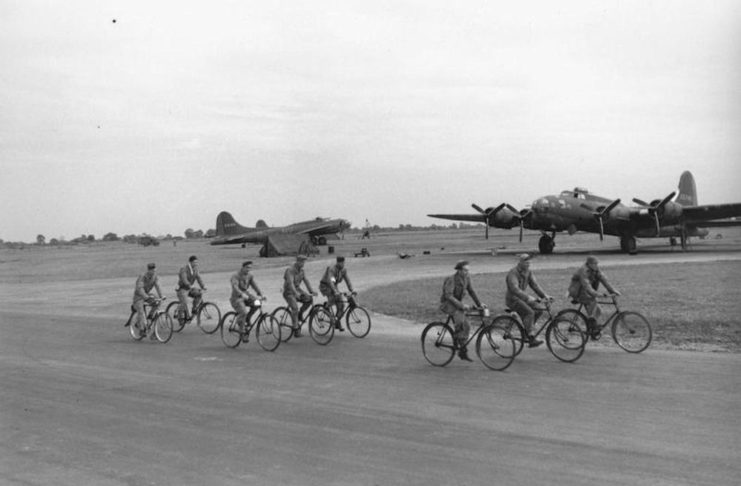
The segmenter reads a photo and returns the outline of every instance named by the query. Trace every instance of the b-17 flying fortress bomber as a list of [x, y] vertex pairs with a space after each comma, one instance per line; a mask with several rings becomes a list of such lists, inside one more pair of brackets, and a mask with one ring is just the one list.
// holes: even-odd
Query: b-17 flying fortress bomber
[[741, 203], [698, 205], [696, 186], [691, 172], [685, 170], [680, 177], [678, 194], [673, 192], [663, 198], [647, 202], [634, 198], [635, 206], [626, 206], [618, 199], [613, 200], [595, 195], [582, 188], [562, 191], [559, 195], [546, 195], [535, 200], [528, 209], [519, 210], [506, 203], [484, 210], [475, 204], [471, 205], [479, 214], [428, 214], [429, 217], [461, 221], [485, 222], [487, 239], [489, 227], [508, 229], [519, 226], [521, 242], [523, 229], [538, 230], [542, 233], [538, 246], [541, 253], [550, 254], [554, 250], [556, 233], [566, 231], [570, 236], [579, 231], [599, 234], [602, 240], [605, 234], [620, 237], [620, 248], [626, 253], [637, 254], [636, 238], [669, 238], [673, 245], [678, 237], [684, 250], [689, 237], [705, 237], [709, 227], [741, 226], [741, 220], [730, 219], [741, 216]]

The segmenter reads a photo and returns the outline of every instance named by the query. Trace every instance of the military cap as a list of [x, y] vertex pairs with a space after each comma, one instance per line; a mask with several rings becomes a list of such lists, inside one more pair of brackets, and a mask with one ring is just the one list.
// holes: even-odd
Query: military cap
[[343, 256], [337, 256], [336, 259], [337, 262], [343, 262], [345, 261], [345, 257]]
[[518, 257], [519, 261], [528, 261], [534, 258], [534, 255], [527, 253], [521, 253], [523, 254], [519, 254]]
[[155, 263], [150, 263], [147, 265], [147, 269], [152, 270], [156, 268], [156, 267]]
[[242, 268], [249, 266], [251, 266], [253, 262], [249, 260], [248, 261], [244, 261], [242, 265]]
[[193, 261], [197, 260], [197, 257], [194, 255], [193, 255], [189, 257], [189, 262], [193, 262]]
[[465, 260], [463, 260], [458, 262], [457, 262], [454, 268], [456, 269], [454, 270], [459, 270], [463, 268], [465, 266], [469, 265], [469, 262]]
[[296, 258], [297, 261], [305, 261], [309, 258], [307, 256], [299, 254]]
[[586, 262], [588, 264], [597, 264], [599, 263], [598, 259], [594, 256], [591, 255], [587, 257]]

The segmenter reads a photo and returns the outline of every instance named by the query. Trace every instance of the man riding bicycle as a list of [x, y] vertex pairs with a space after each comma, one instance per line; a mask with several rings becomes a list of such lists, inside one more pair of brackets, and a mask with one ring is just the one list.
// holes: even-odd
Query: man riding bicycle
[[596, 326], [597, 320], [601, 314], [601, 309], [596, 301], [600, 294], [597, 290], [601, 283], [610, 294], [617, 295], [621, 294], [611, 286], [606, 277], [598, 268], [598, 259], [591, 255], [587, 257], [585, 264], [576, 271], [572, 276], [568, 291], [569, 297], [573, 300], [583, 305], [587, 313], [587, 324], [590, 334], [594, 337], [598, 332]]
[[[257, 308], [254, 304], [257, 299], [266, 300], [250, 272], [252, 261], [245, 261], [242, 265], [241, 269], [232, 276], [230, 280], [232, 292], [230, 299], [230, 303], [238, 315], [238, 324], [242, 333], [244, 333], [245, 325], [249, 320]], [[259, 295], [255, 296], [248, 291], [251, 286]], [[246, 308], [249, 307], [249, 312]]]
[[[303, 268], [307, 257], [303, 255], [298, 255], [294, 264], [287, 268], [284, 274], [283, 296], [287, 303], [289, 308], [293, 326], [294, 337], [301, 337], [301, 324], [304, 314], [313, 305], [313, 297], [318, 294], [313, 290], [309, 281], [306, 277]], [[308, 293], [303, 291], [300, 286], [303, 281]], [[299, 311], [298, 302], [303, 303]]]
[[465, 261], [460, 261], [455, 266], [456, 273], [445, 279], [442, 292], [440, 310], [453, 318], [455, 326], [454, 333], [454, 338], [459, 348], [459, 355], [460, 359], [468, 361], [473, 361], [468, 357], [466, 345], [470, 331], [470, 326], [465, 312], [471, 309], [471, 306], [461, 303], [466, 292], [469, 294], [479, 308], [483, 307], [477, 295], [472, 286], [469, 274], [469, 262]]
[[542, 299], [551, 299], [541, 288], [538, 284], [529, 268], [531, 259], [534, 257], [529, 254], [519, 254], [517, 265], [510, 270], [506, 277], [506, 284], [507, 288], [505, 300], [506, 305], [517, 313], [523, 321], [523, 325], [527, 333], [529, 347], [537, 347], [544, 342], [533, 337], [532, 330], [533, 325], [544, 311], [536, 307], [537, 300], [524, 291], [529, 287]]
[[342, 299], [337, 285], [344, 280], [349, 291], [354, 295], [357, 295], [348, 276], [345, 267], [345, 256], [337, 256], [335, 265], [328, 266], [320, 282], [319, 288], [322, 294], [325, 295], [330, 306], [335, 305], [337, 310], [335, 324], [335, 328], [341, 331], [345, 331], [339, 320], [339, 316], [341, 316], [344, 310], [344, 303]]
[[[200, 276], [197, 256], [194, 255], [189, 258], [189, 263], [180, 269], [177, 295], [185, 314], [185, 320], [188, 321], [192, 318], [188, 310], [188, 297], [193, 297], [192, 309], [191, 313], [195, 314], [202, 300], [202, 291], [207, 290]], [[194, 286], [195, 282], [198, 282], [200, 289]]]
[[150, 292], [154, 287], [160, 300], [162, 297], [162, 293], [159, 286], [155, 263], [149, 263], [145, 274], [139, 276], [136, 281], [132, 305], [136, 311], [137, 315], [133, 325], [139, 326], [140, 329], [145, 329], [147, 317], [145, 313], [144, 306], [145, 303], [152, 304], [154, 299]]

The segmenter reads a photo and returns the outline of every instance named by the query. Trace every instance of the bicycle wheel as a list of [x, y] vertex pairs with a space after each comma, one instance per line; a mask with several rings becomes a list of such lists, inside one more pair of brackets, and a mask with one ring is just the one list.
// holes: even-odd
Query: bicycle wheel
[[548, 348], [553, 355], [558, 359], [565, 362], [573, 362], [580, 358], [584, 351], [588, 337], [584, 329], [586, 329], [586, 321], [580, 313], [568, 313], [561, 315], [557, 315], [549, 325], [546, 331], [546, 341]]
[[513, 342], [514, 350], [514, 357], [518, 356], [522, 351], [524, 344], [527, 340], [527, 334], [522, 325], [517, 319], [507, 314], [503, 314], [494, 318], [490, 325], [494, 325], [502, 328], [505, 332], [505, 337]]
[[273, 311], [272, 315], [280, 327], [280, 337], [282, 342], [288, 342], [293, 336], [294, 332], [290, 310], [286, 307], [278, 307]]
[[256, 337], [258, 342], [263, 349], [267, 351], [274, 351], [281, 344], [281, 336], [282, 330], [277, 320], [270, 314], [264, 313], [259, 318], [256, 324]]
[[445, 366], [453, 359], [456, 348], [455, 348], [453, 331], [448, 325], [441, 322], [434, 322], [427, 325], [423, 331], [421, 337], [421, 342], [423, 354], [427, 361], [434, 366]]
[[139, 341], [145, 337], [146, 333], [139, 328], [137, 323], [136, 312], [132, 312], [132, 313], [129, 319], [129, 329], [131, 336], [134, 340]]
[[642, 314], [632, 311], [625, 311], [618, 314], [613, 322], [611, 330], [612, 336], [616, 343], [624, 350], [631, 353], [639, 353], [643, 351], [650, 345], [652, 338], [652, 330], [648, 321]]
[[359, 306], [349, 309], [345, 318], [347, 327], [352, 335], [358, 338], [364, 338], [369, 333], [371, 326], [371, 319], [369, 314], [365, 308]]
[[206, 303], [202, 304], [198, 310], [196, 318], [198, 327], [206, 334], [213, 334], [218, 330], [221, 322], [221, 314], [220, 310], [216, 304], [207, 301]]
[[223, 342], [227, 347], [234, 348], [238, 347], [242, 340], [242, 337], [237, 320], [238, 316], [236, 312], [230, 311], [225, 314], [220, 325], [221, 331], [221, 337]]
[[333, 339], [334, 331], [333, 315], [326, 309], [322, 305], [317, 305], [312, 311], [309, 324], [309, 332], [312, 338], [317, 344], [326, 345]]
[[161, 312], [156, 316], [153, 324], [155, 336], [159, 342], [164, 343], [168, 342], [172, 336], [174, 323], [170, 315], [165, 312]]
[[558, 312], [554, 319], [559, 318], [563, 320], [567, 320], [573, 324], [578, 326], [582, 333], [583, 332], [586, 337], [587, 342], [589, 339], [589, 330], [587, 324], [587, 318], [585, 314], [575, 309], [571, 308], [567, 308], [562, 310]]
[[511, 337], [511, 330], [508, 330], [498, 325], [488, 324], [479, 334], [476, 344], [476, 351], [479, 358], [486, 367], [492, 370], [502, 371], [509, 367], [512, 363], [517, 354], [515, 351], [516, 347], [515, 342]]
[[181, 306], [180, 302], [172, 302], [166, 307], [166, 312], [172, 319], [174, 332], [180, 332], [184, 327], [186, 323], [184, 310], [180, 308]]

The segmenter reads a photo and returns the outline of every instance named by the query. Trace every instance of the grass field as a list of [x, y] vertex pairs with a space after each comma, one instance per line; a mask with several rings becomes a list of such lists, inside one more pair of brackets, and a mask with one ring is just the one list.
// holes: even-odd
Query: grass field
[[[741, 352], [741, 262], [715, 262], [716, 263], [665, 264], [631, 267], [618, 267], [607, 269], [606, 274], [611, 282], [623, 294], [619, 304], [623, 310], [637, 310], [648, 317], [654, 332], [654, 345], [669, 348]], [[445, 318], [438, 309], [443, 280], [436, 278], [397, 283], [372, 289], [363, 293], [363, 302], [376, 312], [396, 316], [422, 324]], [[504, 273], [473, 275], [472, 280], [478, 296], [496, 312], [503, 310], [505, 292]], [[554, 310], [570, 306], [565, 296], [571, 273], [563, 270], [535, 271], [539, 284], [556, 299]]]

